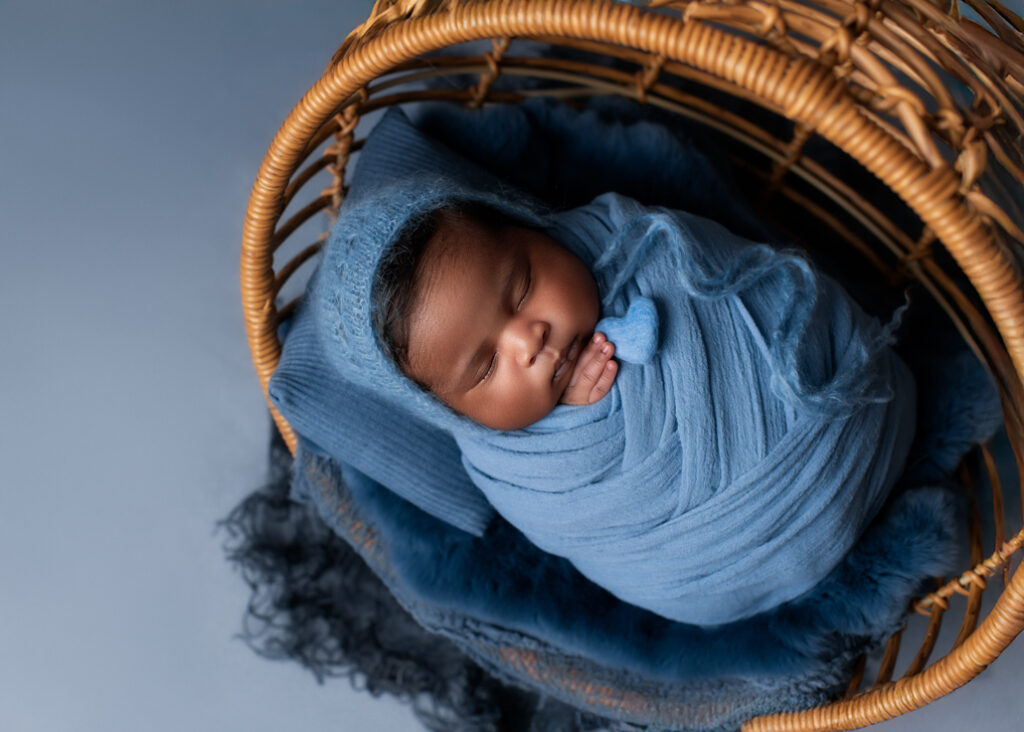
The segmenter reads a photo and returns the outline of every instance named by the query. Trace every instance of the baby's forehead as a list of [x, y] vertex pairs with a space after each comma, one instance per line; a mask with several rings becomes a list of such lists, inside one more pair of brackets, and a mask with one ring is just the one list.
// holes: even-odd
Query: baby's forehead
[[420, 262], [419, 283], [420, 287], [429, 288], [440, 277], [457, 276], [470, 260], [474, 261], [500, 258], [501, 226], [461, 212], [439, 211], [431, 235], [427, 240]]
[[490, 251], [499, 245], [502, 231], [508, 226], [507, 222], [482, 218], [476, 214], [442, 209], [436, 213], [431, 235], [427, 239], [420, 263], [421, 282], [426, 285], [432, 273], [437, 274], [437, 270], [458, 270], [460, 265], [468, 259], [497, 253]]

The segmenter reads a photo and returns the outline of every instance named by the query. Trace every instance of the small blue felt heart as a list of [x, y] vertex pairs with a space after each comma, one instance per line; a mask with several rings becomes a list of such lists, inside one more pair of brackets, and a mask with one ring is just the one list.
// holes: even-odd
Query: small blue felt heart
[[622, 361], [637, 364], [647, 363], [657, 351], [659, 336], [659, 322], [657, 310], [653, 301], [645, 297], [638, 297], [631, 302], [626, 314], [621, 318], [607, 317], [598, 322], [594, 330], [605, 334], [607, 339], [615, 345], [615, 357]]

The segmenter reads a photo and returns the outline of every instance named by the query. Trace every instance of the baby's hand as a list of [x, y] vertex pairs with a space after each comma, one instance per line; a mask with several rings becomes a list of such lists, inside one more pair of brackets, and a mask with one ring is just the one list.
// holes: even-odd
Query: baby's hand
[[579, 357], [561, 399], [561, 403], [571, 405], [584, 405], [596, 403], [608, 393], [617, 373], [618, 364], [612, 358], [614, 354], [614, 344], [608, 341], [602, 333], [595, 333]]

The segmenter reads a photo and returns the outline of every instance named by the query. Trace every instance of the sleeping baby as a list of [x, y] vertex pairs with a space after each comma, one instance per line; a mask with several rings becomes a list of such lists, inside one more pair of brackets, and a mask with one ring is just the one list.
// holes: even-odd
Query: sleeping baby
[[714, 222], [675, 210], [649, 207], [610, 192], [579, 208], [553, 214], [509, 188], [481, 187], [439, 174], [390, 182], [347, 202], [310, 289], [309, 303], [329, 366], [400, 412], [454, 436], [465, 471], [493, 508], [541, 549], [569, 560], [583, 575], [627, 602], [681, 622], [712, 625], [744, 618], [793, 599], [814, 586], [840, 561], [881, 506], [902, 470], [914, 428], [915, 386], [907, 369], [888, 347], [892, 333], [860, 309], [833, 280], [817, 272], [803, 256], [743, 240]]
[[582, 405], [594, 403], [609, 392], [617, 370], [613, 344], [595, 329], [600, 307], [595, 280], [582, 261], [543, 232], [516, 225], [480, 207], [461, 206], [433, 211], [388, 251], [378, 270], [376, 293], [377, 330], [403, 372], [457, 412], [496, 430], [518, 430], [544, 418], [557, 404]]

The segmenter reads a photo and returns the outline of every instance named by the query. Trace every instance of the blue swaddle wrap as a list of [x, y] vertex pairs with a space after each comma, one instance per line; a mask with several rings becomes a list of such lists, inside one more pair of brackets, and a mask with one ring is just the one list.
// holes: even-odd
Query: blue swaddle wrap
[[[914, 430], [915, 390], [909, 371], [887, 347], [890, 333], [852, 303], [836, 283], [814, 272], [803, 257], [744, 242], [713, 222], [678, 212], [645, 208], [632, 200], [609, 193], [585, 207], [553, 216], [548, 231], [593, 264], [606, 315], [629, 314], [642, 341], [649, 330], [644, 301], [658, 305], [662, 339], [656, 353], [622, 364], [610, 395], [588, 407], [560, 406], [539, 422], [518, 432], [454, 432], [470, 476], [500, 513], [543, 550], [569, 559], [584, 575], [626, 601], [683, 623], [717, 624], [749, 616], [801, 595], [826, 575], [841, 559], [879, 508], [901, 471]], [[635, 333], [625, 330], [630, 351]]]

